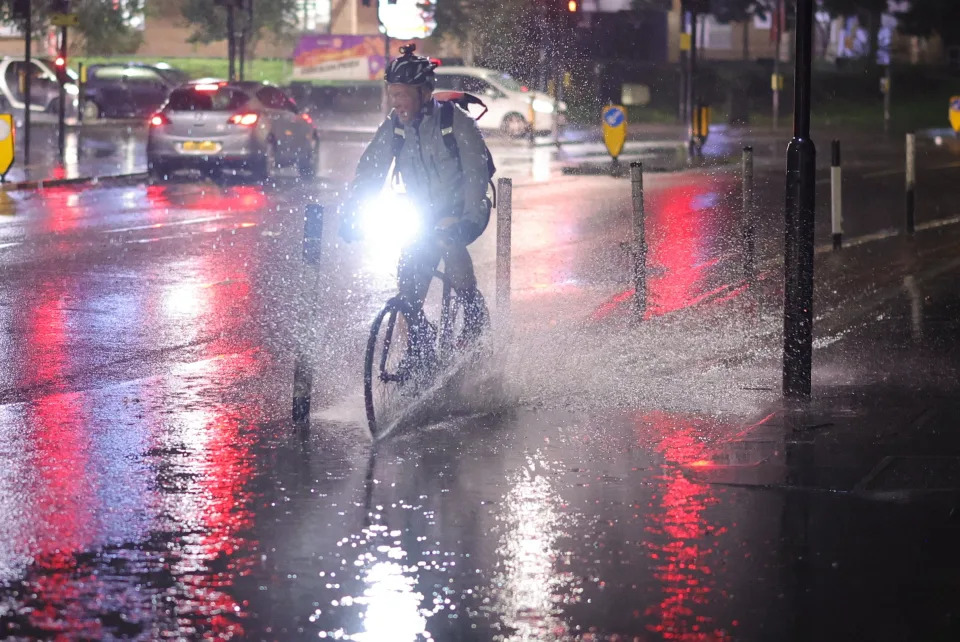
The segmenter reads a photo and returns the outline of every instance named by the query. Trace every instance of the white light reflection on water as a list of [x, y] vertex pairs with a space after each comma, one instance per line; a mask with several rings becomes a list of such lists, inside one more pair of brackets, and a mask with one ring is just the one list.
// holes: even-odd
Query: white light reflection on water
[[319, 632], [319, 638], [354, 640], [360, 642], [380, 642], [386, 640], [393, 642], [416, 642], [433, 639], [427, 628], [427, 620], [445, 607], [435, 602], [432, 609], [424, 607], [425, 595], [416, 589], [420, 579], [420, 566], [408, 562], [408, 553], [400, 545], [399, 530], [390, 531], [386, 525], [374, 523], [346, 539], [341, 544], [363, 545], [363, 550], [353, 562], [364, 587], [361, 595], [355, 597], [347, 595], [331, 602], [334, 608], [363, 608], [360, 618], [363, 630], [352, 634], [340, 629]]
[[[363, 617], [365, 632], [353, 636], [354, 640], [370, 642], [389, 640], [404, 642], [431, 638], [426, 629], [427, 615], [419, 608], [424, 598], [423, 594], [415, 591], [417, 581], [415, 573], [416, 567], [407, 567], [396, 561], [377, 561], [364, 573], [364, 582], [368, 585], [362, 597], [355, 600], [367, 607]], [[401, 549], [392, 547], [390, 556], [407, 557]]]
[[507, 627], [515, 631], [514, 639], [553, 639], [568, 633], [567, 623], [562, 620], [559, 600], [577, 601], [573, 574], [558, 570], [557, 561], [561, 555], [557, 548], [557, 540], [565, 530], [566, 521], [560, 510], [561, 500], [551, 484], [547, 468], [549, 464], [538, 455], [528, 456], [527, 466], [517, 472], [511, 489], [502, 500], [506, 530], [501, 536], [497, 553], [500, 558], [498, 571], [491, 584], [499, 591], [495, 602], [496, 608]]

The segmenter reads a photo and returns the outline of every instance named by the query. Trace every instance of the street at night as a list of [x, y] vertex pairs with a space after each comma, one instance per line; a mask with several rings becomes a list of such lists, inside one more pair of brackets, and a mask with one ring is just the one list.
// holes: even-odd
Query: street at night
[[[772, 214], [782, 182], [772, 168], [777, 142], [766, 137], [770, 156], [757, 152], [761, 255], [757, 280], [745, 280], [739, 252], [739, 169], [736, 163], [646, 175], [650, 290], [646, 318], [637, 325], [631, 311], [629, 179], [563, 175], [549, 150], [499, 143], [514, 181], [512, 320], [495, 315], [491, 356], [463, 379], [434, 392], [390, 436], [372, 443], [363, 411], [361, 365], [369, 322], [392, 290], [396, 257], [382, 246], [344, 245], [336, 238], [336, 195], [360, 146], [329, 141], [320, 180], [302, 183], [291, 175], [265, 185], [187, 176], [165, 184], [73, 185], [7, 194], [3, 224], [4, 302], [2, 623], [13, 637], [184, 637], [434, 639], [947, 639], [955, 629], [956, 507], [953, 427], [957, 418], [956, 229], [929, 225], [951, 217], [949, 183], [935, 184], [953, 152], [929, 144], [919, 231], [914, 240], [879, 234], [897, 223], [900, 186], [877, 176], [885, 145], [850, 151], [849, 249], [829, 252], [829, 227], [819, 232], [815, 397], [802, 412], [779, 401], [779, 221]], [[290, 419], [294, 354], [302, 343], [316, 361], [310, 428], [296, 427]], [[322, 257], [314, 276], [301, 261], [304, 206], [314, 200], [327, 206]], [[495, 230], [489, 230], [474, 253], [482, 289], [492, 292]], [[316, 298], [316, 317], [297, 316], [303, 297]]]
[[960, 13], [955, 0], [583, 0], [491, 3], [261, 0], [10, 0], [0, 18], [0, 640], [352, 640], [370, 642], [686, 642], [957, 641], [960, 637]]

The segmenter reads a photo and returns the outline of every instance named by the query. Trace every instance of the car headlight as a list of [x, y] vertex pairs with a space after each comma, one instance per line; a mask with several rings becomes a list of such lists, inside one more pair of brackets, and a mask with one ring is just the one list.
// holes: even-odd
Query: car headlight
[[409, 197], [392, 192], [384, 192], [362, 203], [360, 211], [360, 226], [364, 239], [377, 244], [386, 244], [403, 246], [416, 239], [421, 232], [422, 222], [418, 209]]
[[554, 104], [550, 101], [542, 99], [535, 99], [533, 102], [533, 108], [535, 112], [542, 113], [553, 113], [554, 109]]
[[76, 85], [70, 84], [65, 84], [64, 88], [66, 93], [72, 96], [78, 96], [80, 92], [79, 93], [79, 89]]

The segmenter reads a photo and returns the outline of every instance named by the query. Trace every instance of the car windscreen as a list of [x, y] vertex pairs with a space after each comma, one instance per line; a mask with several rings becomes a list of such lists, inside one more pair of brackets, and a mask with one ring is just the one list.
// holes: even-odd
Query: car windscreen
[[186, 83], [189, 79], [189, 76], [185, 73], [179, 70], [170, 68], [154, 68], [162, 77], [172, 84]]
[[487, 78], [492, 82], [501, 86], [509, 91], [519, 92], [528, 90], [519, 83], [519, 82], [507, 73], [495, 72], [487, 75]]
[[249, 95], [240, 90], [228, 87], [221, 87], [215, 90], [199, 90], [195, 88], [183, 88], [174, 90], [168, 99], [167, 109], [173, 111], [232, 111], [240, 108], [250, 101]]

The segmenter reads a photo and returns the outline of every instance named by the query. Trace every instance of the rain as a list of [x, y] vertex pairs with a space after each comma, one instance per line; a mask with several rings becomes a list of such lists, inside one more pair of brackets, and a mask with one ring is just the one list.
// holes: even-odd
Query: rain
[[[29, 28], [21, 3], [10, 3], [0, 67], [0, 354], [0, 639], [503, 641], [954, 640], [960, 635], [957, 535], [960, 528], [960, 288], [960, 180], [960, 100], [955, 89], [959, 15], [949, 1], [845, 3], [837, 0], [429, 3], [181, 0], [155, 12], [128, 0], [109, 8], [78, 0], [34, 5]], [[466, 243], [488, 316], [473, 339], [470, 291], [457, 289], [455, 257], [424, 268], [430, 287], [421, 306], [397, 292], [412, 247], [449, 248]], [[491, 216], [467, 242], [470, 186], [488, 151], [496, 169], [487, 188]], [[407, 82], [391, 61], [422, 55], [431, 83]], [[478, 99], [453, 108], [454, 150], [443, 137], [442, 104], [464, 93]], [[387, 78], [419, 99], [410, 120]], [[459, 208], [449, 229], [437, 210], [448, 193]], [[357, 167], [378, 171], [376, 190], [361, 191]], [[24, 60], [25, 31], [35, 40], [32, 64]]]

